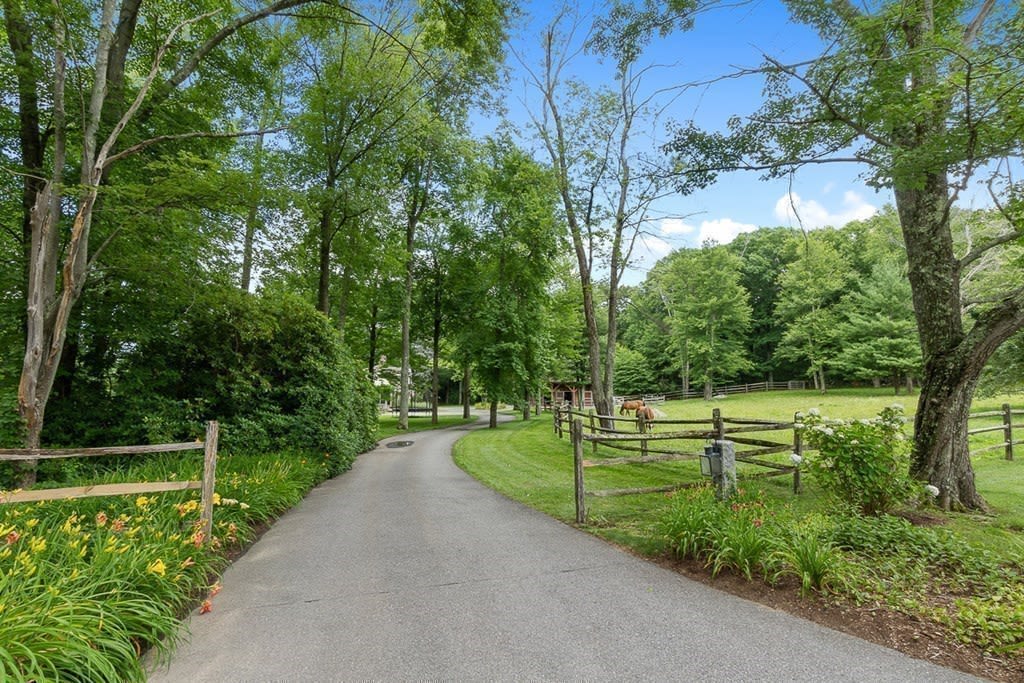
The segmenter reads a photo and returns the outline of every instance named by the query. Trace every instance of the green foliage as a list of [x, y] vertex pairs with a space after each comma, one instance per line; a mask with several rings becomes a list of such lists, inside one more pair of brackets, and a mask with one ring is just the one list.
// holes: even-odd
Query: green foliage
[[890, 378], [897, 393], [904, 376], [917, 373], [922, 362], [916, 322], [914, 318], [910, 284], [901, 267], [892, 261], [880, 261], [874, 267], [870, 277], [861, 281], [859, 288], [845, 297], [841, 305], [842, 321], [836, 326], [841, 349], [833, 362], [847, 377], [865, 379], [880, 377]]
[[93, 404], [84, 417], [98, 423], [87, 430], [55, 417], [50, 426], [65, 442], [132, 443], [161, 442], [193, 439], [203, 434], [205, 420], [220, 420], [222, 449], [240, 452], [301, 449], [331, 454], [339, 471], [373, 444], [377, 417], [375, 396], [363, 370], [350, 358], [327, 320], [299, 298], [285, 294], [249, 295], [229, 287], [209, 287], [194, 304], [181, 312], [178, 322], [165, 335], [153, 336], [135, 347], [123, 361], [108, 395], [97, 395], [98, 389], [77, 400]]
[[806, 460], [808, 468], [823, 489], [838, 500], [865, 514], [874, 515], [888, 511], [909, 499], [917, 489], [917, 484], [909, 478], [909, 444], [903, 432], [904, 419], [900, 405], [882, 409], [877, 418], [848, 421], [826, 419], [815, 409], [804, 416], [802, 425], [798, 425], [808, 446], [819, 452]]
[[940, 620], [949, 626], [958, 639], [968, 644], [977, 644], [991, 652], [1016, 654], [1024, 650], [1024, 583], [1019, 583], [1002, 588], [993, 595], [957, 598], [954, 603], [955, 609], [950, 613], [939, 612]]
[[816, 233], [807, 237], [799, 250], [800, 258], [789, 265], [780, 278], [781, 291], [776, 310], [778, 321], [785, 327], [776, 353], [783, 358], [805, 361], [818, 380], [819, 388], [824, 389], [824, 372], [836, 354], [836, 326], [837, 314], [832, 308], [849, 286], [851, 275], [849, 266], [839, 253]]
[[667, 291], [669, 320], [673, 338], [692, 379], [709, 387], [716, 381], [721, 382], [732, 378], [751, 366], [744, 346], [746, 332], [750, 323], [751, 311], [746, 290], [740, 284], [740, 260], [724, 247], [710, 244], [699, 250], [680, 250], [671, 256], [664, 280], [659, 283]]
[[830, 589], [836, 581], [844, 576], [845, 561], [840, 550], [817, 530], [797, 526], [789, 530], [788, 539], [773, 551], [773, 558], [776, 569], [774, 577], [789, 575], [796, 576], [800, 581], [802, 597], [814, 591], [820, 592]]
[[685, 489], [675, 494], [671, 508], [664, 515], [660, 521], [659, 531], [668, 538], [670, 550], [679, 558], [703, 558], [714, 548], [712, 529], [723, 521], [727, 508], [716, 498], [714, 490], [710, 487], [704, 487]]
[[866, 517], [858, 515], [844, 515], [836, 518], [836, 522], [828, 531], [828, 538], [839, 548], [861, 554], [883, 557], [904, 554], [928, 565], [935, 571], [941, 571], [960, 579], [987, 582], [1000, 575], [1003, 571], [999, 562], [989, 553], [972, 546], [950, 530], [945, 528], [915, 526], [906, 519], [889, 515]]
[[477, 380], [490, 400], [518, 402], [526, 392], [545, 380], [545, 348], [549, 339], [545, 309], [550, 299], [547, 286], [552, 277], [560, 244], [559, 227], [555, 217], [553, 199], [556, 195], [553, 176], [514, 144], [506, 135], [488, 141], [484, 148], [487, 164], [482, 185], [480, 227], [472, 248], [474, 290], [471, 295], [475, 321], [461, 332], [460, 346], [473, 361]]
[[[312, 458], [300, 453], [277, 453], [267, 456], [224, 456], [219, 459], [212, 537], [206, 540], [199, 532], [199, 493], [187, 491], [148, 496], [121, 496], [0, 506], [0, 679], [12, 681], [145, 681], [138, 650], [152, 646], [164, 656], [180, 634], [179, 615], [207, 595], [213, 596], [210, 576], [225, 567], [222, 549], [235, 549], [252, 538], [254, 525], [268, 521], [290, 507], [335, 468], [324, 457]], [[114, 475], [97, 477], [96, 471], [84, 473], [78, 483], [199, 478], [202, 465], [198, 459], [177, 455], [135, 462]]]
[[755, 571], [763, 574], [772, 556], [772, 552], [777, 543], [777, 532], [771, 525], [773, 513], [768, 510], [763, 500], [758, 497], [749, 497], [742, 495], [724, 502], [728, 507], [728, 511], [711, 530], [712, 547], [708, 552], [708, 561], [713, 577], [724, 568], [729, 568], [740, 573], [749, 580], [753, 580]]
[[618, 394], [630, 395], [641, 394], [649, 391], [656, 385], [653, 373], [647, 360], [642, 354], [627, 347], [619, 346], [615, 355], [615, 380], [614, 385]]

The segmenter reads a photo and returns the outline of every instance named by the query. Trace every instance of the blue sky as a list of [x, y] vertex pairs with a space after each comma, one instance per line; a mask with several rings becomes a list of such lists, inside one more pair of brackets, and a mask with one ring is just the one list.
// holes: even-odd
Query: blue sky
[[[629, 283], [638, 282], [653, 263], [674, 248], [699, 246], [706, 238], [726, 244], [739, 234], [763, 226], [790, 225], [812, 229], [867, 218], [892, 200], [888, 192], [877, 193], [857, 178], [862, 169], [852, 165], [828, 164], [797, 172], [794, 178], [765, 182], [752, 172], [725, 174], [714, 187], [686, 197], [675, 195], [660, 201], [656, 208], [660, 218], [650, 224]], [[699, 16], [692, 31], [677, 31], [662, 39], [654, 39], [640, 63], [666, 65], [650, 73], [644, 83], [653, 89], [714, 80], [744, 67], [751, 68], [761, 65], [763, 52], [790, 63], [818, 55], [822, 49], [814, 32], [790, 21], [783, 5], [776, 0], [756, 0], [737, 7], [719, 9]], [[666, 118], [653, 126], [651, 148], [665, 142], [668, 117], [680, 121], [693, 120], [703, 128], [723, 129], [730, 115], [752, 113], [761, 103], [761, 81], [755, 77], [744, 77], [686, 90], [673, 103]], [[540, 54], [540, 33], [551, 17], [555, 5], [539, 0], [521, 5], [526, 15], [511, 47], [529, 63], [535, 65]], [[513, 75], [507, 99], [511, 120], [524, 124], [523, 101], [535, 109], [539, 97], [524, 85], [522, 69], [511, 54], [508, 63]], [[573, 63], [576, 75], [592, 85], [613, 84], [613, 63], [602, 64], [589, 55], [579, 55]], [[604, 3], [582, 2], [584, 15], [603, 12]]]

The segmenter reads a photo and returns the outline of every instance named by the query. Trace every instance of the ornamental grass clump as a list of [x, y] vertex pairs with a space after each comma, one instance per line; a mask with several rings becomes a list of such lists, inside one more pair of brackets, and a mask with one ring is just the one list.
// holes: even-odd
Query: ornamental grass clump
[[876, 418], [845, 421], [825, 418], [813, 409], [796, 425], [808, 447], [817, 451], [816, 455], [805, 459], [806, 467], [828, 495], [866, 515], [876, 515], [884, 513], [909, 500], [917, 491], [920, 486], [909, 477], [910, 446], [903, 432], [905, 420], [901, 406], [893, 405], [882, 410]]

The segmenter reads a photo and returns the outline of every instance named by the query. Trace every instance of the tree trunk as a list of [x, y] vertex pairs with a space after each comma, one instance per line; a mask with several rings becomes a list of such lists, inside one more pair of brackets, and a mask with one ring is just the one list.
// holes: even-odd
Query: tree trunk
[[471, 416], [471, 396], [470, 392], [471, 368], [469, 364], [466, 364], [463, 369], [462, 394], [463, 418], [468, 420]]
[[530, 392], [528, 388], [524, 389], [524, 393], [523, 398], [524, 402], [522, 408], [522, 417], [523, 421], [528, 421], [530, 418]]
[[318, 259], [318, 270], [319, 276], [318, 280], [317, 309], [326, 316], [330, 314], [329, 298], [331, 242], [333, 235], [331, 220], [331, 209], [325, 206], [321, 208], [318, 245], [319, 250]]
[[414, 273], [413, 250], [413, 244], [415, 224], [410, 217], [407, 227], [407, 241], [405, 283], [403, 291], [401, 331], [402, 360], [400, 378], [400, 395], [398, 429], [408, 430], [409, 408], [409, 397], [411, 373], [411, 338], [410, 334], [411, 312], [411, 305]]
[[976, 381], [966, 378], [962, 363], [953, 360], [944, 362], [933, 361], [927, 364], [914, 423], [915, 444], [910, 474], [916, 478], [936, 486], [940, 492], [939, 500], [944, 510], [986, 509], [985, 501], [976, 491], [973, 469], [970, 463], [967, 424]]
[[[258, 210], [260, 202], [260, 190], [263, 181], [262, 162], [264, 139], [263, 133], [256, 136], [252, 174], [252, 181], [253, 195], [250, 199], [245, 225], [243, 244], [241, 283], [241, 289], [246, 292], [250, 292], [251, 282], [254, 244], [256, 231], [258, 226]], [[261, 127], [266, 124], [261, 120]]]
[[440, 353], [439, 349], [442, 326], [440, 287], [435, 286], [433, 299], [434, 307], [434, 311], [432, 337], [432, 376], [431, 381], [433, 398], [432, 409], [432, 424], [438, 424], [438, 408], [440, 384], [439, 375], [439, 357]]
[[709, 380], [705, 380], [703, 388], [703, 394], [704, 400], [709, 401], [713, 399], [713, 383]]
[[492, 399], [490, 403], [489, 410], [489, 428], [494, 428], [497, 426], [497, 422], [498, 402]]

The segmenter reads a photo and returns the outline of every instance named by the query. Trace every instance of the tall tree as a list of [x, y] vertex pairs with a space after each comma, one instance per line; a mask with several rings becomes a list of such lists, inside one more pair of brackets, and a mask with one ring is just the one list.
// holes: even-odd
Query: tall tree
[[[788, 0], [794, 18], [815, 28], [828, 48], [819, 58], [793, 65], [766, 56], [769, 101], [748, 120], [734, 119], [729, 133], [704, 133], [691, 126], [678, 130], [671, 148], [682, 174], [681, 190], [688, 191], [707, 184], [724, 169], [758, 169], [777, 176], [809, 163], [850, 162], [865, 165], [870, 183], [893, 190], [905, 246], [923, 357], [922, 388], [915, 417], [915, 440], [911, 474], [939, 488], [944, 507], [983, 508], [968, 455], [967, 422], [972, 397], [985, 363], [1003, 342], [1024, 326], [1024, 287], [1016, 286], [995, 295], [964, 318], [961, 276], [986, 254], [1024, 236], [1024, 213], [1021, 209], [1022, 185], [1008, 173], [1024, 154], [1024, 90], [1019, 86], [1024, 73], [1024, 8], [1018, 3], [972, 0], [936, 3], [931, 0], [882, 1], [865, 5], [827, 0]], [[958, 197], [981, 174], [1005, 220], [1002, 232], [958, 257], [951, 230], [951, 212]]]
[[[129, 1], [120, 6], [115, 0], [104, 0], [92, 14], [96, 24], [83, 22], [74, 27], [76, 57], [84, 49], [87, 60], [71, 62], [74, 82], [81, 83], [86, 96], [72, 100], [70, 117], [65, 96], [69, 65], [67, 58], [69, 23], [91, 13], [72, 3], [56, 3], [46, 52], [33, 53], [29, 41], [11, 45], [18, 62], [30, 65], [23, 73], [28, 74], [19, 91], [19, 112], [23, 125], [22, 145], [49, 144], [50, 170], [36, 169], [37, 177], [47, 177], [46, 183], [24, 190], [33, 193], [29, 215], [29, 246], [25, 353], [19, 389], [19, 412], [26, 428], [26, 447], [39, 448], [46, 408], [62, 356], [72, 312], [82, 293], [97, 252], [89, 247], [99, 190], [114, 164], [158, 142], [200, 136], [216, 136], [207, 129], [157, 133], [143, 126], [141, 133], [151, 136], [119, 150], [122, 135], [131, 124], [153, 123], [153, 115], [186, 80], [203, 81], [195, 76], [198, 66], [226, 40], [273, 13], [303, 4], [310, 0], [278, 0], [219, 24], [213, 17], [217, 12], [201, 13], [170, 26], [160, 17], [161, 5], [152, 6], [156, 38], [152, 54], [136, 83], [126, 83], [125, 76], [136, 38], [141, 3]], [[40, 128], [39, 92], [44, 86], [38, 75], [51, 73], [50, 95], [52, 125], [45, 135], [33, 137]], [[79, 151], [78, 184], [68, 187], [65, 182], [65, 164], [71, 143]], [[20, 1], [4, 3], [5, 19], [18, 24], [24, 17]], [[73, 206], [73, 217], [67, 239], [61, 239], [64, 205]], [[35, 461], [25, 461], [21, 484], [32, 484], [35, 476]], [[167, 70], [164, 63], [170, 55], [179, 60], [176, 69]], [[32, 164], [31, 153], [21, 156]]]
[[481, 225], [476, 248], [480, 265], [476, 278], [476, 324], [464, 330], [464, 343], [471, 351], [478, 378], [490, 402], [490, 427], [496, 426], [498, 401], [518, 403], [526, 398], [542, 378], [544, 350], [549, 338], [544, 312], [549, 299], [548, 288], [560, 247], [559, 226], [555, 216], [553, 178], [547, 170], [541, 167], [506, 136], [489, 140], [486, 146], [487, 164], [490, 168], [483, 186]]
[[816, 388], [823, 392], [827, 389], [826, 371], [837, 353], [835, 325], [839, 321], [835, 307], [853, 279], [849, 266], [819, 231], [808, 235], [799, 250], [799, 258], [788, 266], [780, 278], [781, 291], [776, 309], [777, 321], [785, 326], [776, 352], [782, 357], [806, 362]]
[[751, 307], [751, 323], [747, 338], [750, 359], [753, 365], [752, 374], [756, 373], [758, 380], [774, 381], [776, 371], [782, 370], [782, 378], [792, 377], [797, 368], [775, 353], [781, 339], [782, 329], [776, 318], [776, 309], [781, 291], [780, 276], [796, 258], [799, 232], [788, 227], [763, 228], [738, 236], [726, 247], [740, 259], [740, 282], [748, 294]]
[[728, 380], [751, 365], [745, 350], [746, 334], [750, 323], [751, 309], [746, 291], [739, 282], [739, 259], [723, 246], [708, 244], [699, 250], [680, 250], [671, 260], [669, 280], [669, 305], [673, 335], [690, 376], [702, 384], [705, 400], [712, 399], [714, 382]]
[[840, 305], [839, 322], [835, 329], [840, 349], [835, 359], [836, 366], [848, 376], [860, 379], [888, 378], [897, 394], [904, 383], [909, 387], [921, 364], [921, 352], [913, 312], [910, 286], [902, 267], [891, 260], [878, 263], [869, 278], [861, 281], [858, 288], [844, 297]]
[[[619, 287], [651, 205], [663, 192], [663, 175], [652, 170], [655, 166], [635, 151], [635, 140], [652, 118], [662, 92], [644, 93], [643, 77], [648, 70], [638, 64], [642, 46], [636, 35], [627, 47], [620, 39], [634, 18], [625, 5], [617, 4], [581, 41], [592, 50], [608, 53], [615, 61], [611, 87], [594, 90], [566, 75], [575, 54], [580, 23], [570, 7], [560, 10], [542, 34], [542, 67], [530, 71], [530, 81], [541, 100], [531, 117], [558, 180], [558, 190], [576, 258], [587, 337], [591, 389], [598, 414], [612, 415], [616, 340], [618, 335]], [[598, 279], [605, 268], [607, 273], [607, 309], [603, 335], [599, 321]]]

